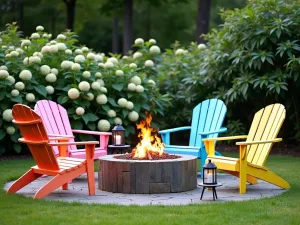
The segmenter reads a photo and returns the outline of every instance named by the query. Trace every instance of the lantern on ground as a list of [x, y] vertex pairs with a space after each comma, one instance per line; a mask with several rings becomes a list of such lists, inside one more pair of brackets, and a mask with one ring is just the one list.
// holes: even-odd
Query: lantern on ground
[[206, 163], [203, 167], [203, 184], [208, 185], [213, 185], [217, 184], [217, 168], [215, 164], [209, 158], [208, 163]]
[[125, 129], [120, 125], [115, 126], [112, 130], [112, 144], [116, 146], [120, 146], [125, 145]]

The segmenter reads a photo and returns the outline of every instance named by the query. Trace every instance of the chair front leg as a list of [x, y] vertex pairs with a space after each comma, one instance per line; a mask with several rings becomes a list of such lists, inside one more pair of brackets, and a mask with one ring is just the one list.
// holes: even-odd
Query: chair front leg
[[240, 178], [240, 186], [239, 188], [240, 194], [244, 194], [246, 193], [246, 189], [247, 171], [247, 146], [245, 145], [240, 145]]

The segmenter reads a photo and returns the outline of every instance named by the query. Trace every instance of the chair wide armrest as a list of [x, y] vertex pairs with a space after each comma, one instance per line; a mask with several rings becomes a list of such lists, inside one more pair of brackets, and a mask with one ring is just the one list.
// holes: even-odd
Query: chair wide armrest
[[199, 132], [198, 134], [202, 136], [206, 136], [212, 134], [218, 133], [222, 133], [227, 131], [227, 128], [223, 128], [225, 127], [221, 128], [218, 130], [206, 132]]
[[241, 142], [237, 142], [236, 145], [246, 145], [261, 144], [272, 143], [281, 142], [282, 140], [282, 138], [275, 138], [277, 139], [269, 140], [253, 141]]
[[158, 133], [162, 135], [161, 136], [162, 140], [165, 145], [170, 145], [170, 133], [180, 131], [186, 130], [190, 130], [191, 128], [191, 126], [184, 126], [186, 127], [181, 127], [169, 129], [159, 131]]
[[75, 137], [72, 135], [68, 135], [54, 134], [48, 134], [48, 137], [58, 137], [69, 138], [70, 139]]
[[203, 139], [203, 141], [216, 141], [231, 140], [241, 139], [245, 139], [249, 136], [245, 135], [242, 135], [238, 136], [234, 136], [226, 137], [210, 138]]
[[100, 143], [97, 141], [87, 141], [85, 142], [66, 142], [52, 143], [48, 143], [49, 146], [57, 146], [72, 145], [96, 145]]
[[240, 136], [234, 136], [226, 137], [212, 138], [208, 138], [201, 140], [204, 142], [206, 151], [208, 156], [213, 156], [211, 157], [215, 156], [215, 142], [218, 141], [229, 140], [242, 139], [246, 139], [247, 137], [247, 135], [242, 135]]
[[108, 135], [112, 135], [112, 133], [110, 132], [101, 132], [93, 131], [79, 130], [72, 130], [73, 133], [79, 133], [84, 134], [97, 135], [101, 136], [105, 135], [104, 136]]
[[52, 143], [48, 143], [49, 146], [58, 146], [59, 150], [60, 156], [65, 157], [67, 156], [66, 152], [68, 144], [69, 145], [85, 145], [86, 157], [86, 158], [88, 161], [92, 161], [94, 156], [95, 146], [96, 145], [100, 143], [97, 141], [88, 141], [86, 142], [66, 142]]
[[188, 130], [191, 129], [191, 126], [184, 126], [186, 127], [181, 127], [168, 129], [159, 131], [158, 133], [160, 134], [164, 134], [169, 133], [176, 132], [184, 130]]
[[49, 140], [52, 141], [59, 141], [64, 140], [62, 141], [67, 141], [75, 137], [49, 137]]

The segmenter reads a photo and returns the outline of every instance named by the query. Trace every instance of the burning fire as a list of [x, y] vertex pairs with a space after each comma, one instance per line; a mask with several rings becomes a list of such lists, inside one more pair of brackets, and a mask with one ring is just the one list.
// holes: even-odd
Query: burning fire
[[138, 125], [137, 123], [137, 127], [140, 131], [138, 135], [138, 136], [141, 140], [136, 147], [133, 152], [134, 155], [133, 158], [143, 158], [152, 159], [152, 154], [157, 154], [161, 156], [163, 153], [164, 148], [164, 144], [162, 143], [160, 138], [157, 135], [157, 131], [149, 126], [152, 120], [152, 116], [150, 112], [144, 121], [141, 121]]

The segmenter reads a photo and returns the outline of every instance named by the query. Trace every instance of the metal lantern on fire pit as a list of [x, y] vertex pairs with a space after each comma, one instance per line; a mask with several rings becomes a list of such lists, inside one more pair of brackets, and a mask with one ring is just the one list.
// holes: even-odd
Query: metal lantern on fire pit
[[116, 146], [121, 146], [125, 145], [125, 129], [120, 125], [115, 126], [112, 130], [112, 144]]
[[206, 185], [213, 185], [217, 184], [217, 167], [209, 158], [208, 163], [206, 163], [203, 167], [203, 184]]

